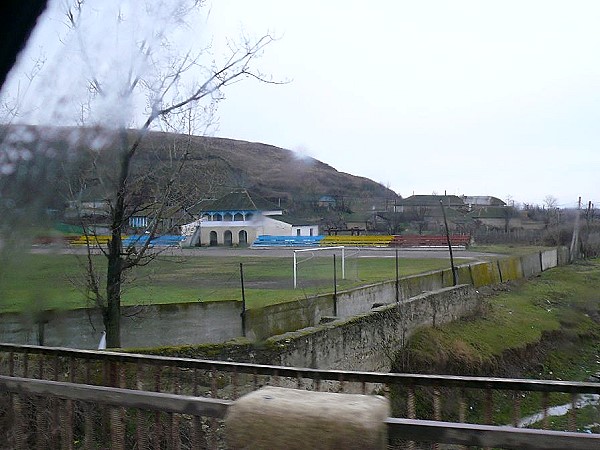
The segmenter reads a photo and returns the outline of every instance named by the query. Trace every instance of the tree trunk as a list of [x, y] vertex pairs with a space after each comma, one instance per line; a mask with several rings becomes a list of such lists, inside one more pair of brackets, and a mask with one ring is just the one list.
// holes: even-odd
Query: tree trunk
[[125, 268], [124, 260], [122, 256], [122, 234], [124, 225], [126, 204], [125, 199], [131, 160], [138, 145], [129, 147], [126, 131], [122, 132], [123, 149], [117, 193], [114, 205], [111, 211], [112, 219], [110, 228], [111, 234], [107, 255], [108, 261], [106, 292], [107, 296], [105, 310], [103, 316], [106, 332], [107, 348], [119, 348], [121, 344], [120, 328], [121, 310], [121, 287], [123, 272]]
[[103, 316], [104, 324], [106, 332], [107, 348], [117, 348], [121, 347], [120, 330], [121, 302], [121, 290], [122, 270], [123, 268], [121, 256], [121, 249], [122, 245], [120, 231], [121, 227], [112, 229], [112, 236], [109, 245], [106, 292], [107, 294], [107, 302]]

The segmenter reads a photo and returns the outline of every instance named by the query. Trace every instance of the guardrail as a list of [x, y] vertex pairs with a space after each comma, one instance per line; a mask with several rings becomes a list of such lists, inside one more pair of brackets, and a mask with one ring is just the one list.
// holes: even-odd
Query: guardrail
[[154, 391], [233, 400], [264, 385], [270, 385], [314, 390], [356, 393], [378, 393], [391, 399], [396, 417], [427, 419], [502, 425], [519, 425], [524, 416], [539, 411], [543, 429], [549, 429], [550, 406], [557, 404], [569, 404], [568, 429], [574, 432], [576, 428], [577, 406], [582, 394], [600, 395], [600, 383], [562, 381], [390, 373], [377, 373], [288, 367], [123, 353], [0, 344], [0, 374], [14, 376], [136, 389], [150, 389]]
[[566, 449], [595, 450], [600, 447], [600, 435], [587, 435], [582, 433], [560, 432], [541, 430], [521, 429], [510, 427], [504, 427], [455, 423], [434, 421], [388, 418], [386, 422], [390, 447], [396, 447], [395, 442], [413, 441], [406, 444], [399, 444], [400, 448], [414, 448], [414, 442], [423, 442], [437, 444], [450, 444], [481, 448], [496, 448], [522, 450], [562, 450]]
[[[5, 443], [16, 449], [39, 447], [71, 449], [77, 447], [96, 448], [109, 442], [112, 449], [137, 448], [167, 448], [171, 449], [226, 448], [225, 434], [222, 421], [233, 401], [152, 392], [14, 377], [0, 376], [0, 397], [8, 397], [0, 407], [0, 426]], [[414, 448], [416, 443], [452, 444], [513, 449], [596, 449], [600, 444], [600, 435], [539, 430], [524, 430], [515, 428], [408, 419], [388, 418], [385, 422], [388, 432], [388, 448]]]
[[109, 441], [111, 449], [139, 448], [167, 448], [172, 449], [189, 448], [193, 449], [209, 447], [217, 448], [222, 446], [223, 436], [218, 431], [219, 425], [216, 419], [223, 419], [232, 401], [135, 390], [15, 377], [0, 376], [0, 396], [9, 397], [0, 407], [0, 429], [4, 437], [4, 443], [17, 450], [33, 448], [103, 448]]

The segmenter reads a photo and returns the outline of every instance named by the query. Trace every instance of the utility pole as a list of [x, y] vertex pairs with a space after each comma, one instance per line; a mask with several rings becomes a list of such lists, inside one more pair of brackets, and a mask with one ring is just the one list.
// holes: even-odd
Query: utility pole
[[577, 244], [579, 231], [579, 224], [581, 204], [581, 196], [578, 199], [578, 205], [577, 209], [574, 224], [574, 228], [570, 248], [570, 263], [575, 259], [575, 253], [577, 248]]
[[457, 281], [456, 272], [453, 259], [453, 253], [450, 238], [447, 220], [443, 203], [443, 202], [440, 198], [440, 205], [442, 210], [445, 228], [448, 245], [450, 257], [452, 275], [453, 277], [453, 286], [457, 286]]

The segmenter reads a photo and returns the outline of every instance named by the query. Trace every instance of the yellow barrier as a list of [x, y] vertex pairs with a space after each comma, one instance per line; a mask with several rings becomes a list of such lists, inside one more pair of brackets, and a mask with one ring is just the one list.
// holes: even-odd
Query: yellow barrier
[[[73, 246], [85, 246], [89, 245], [94, 246], [107, 246], [111, 239], [111, 236], [105, 235], [95, 235], [97, 236], [92, 235], [88, 236], [82, 235], [71, 239], [69, 239], [69, 244]], [[121, 236], [122, 239], [126, 239], [128, 236]]]
[[389, 247], [394, 237], [390, 235], [368, 235], [366, 236], [327, 236], [320, 241], [320, 246], [334, 246], [338, 245], [359, 246], [368, 246], [373, 247], [382, 246]]

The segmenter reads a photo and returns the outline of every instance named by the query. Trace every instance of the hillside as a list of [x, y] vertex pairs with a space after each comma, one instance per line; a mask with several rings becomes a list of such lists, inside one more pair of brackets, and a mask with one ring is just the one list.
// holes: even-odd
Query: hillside
[[[397, 197], [394, 192], [367, 178], [340, 172], [328, 165], [310, 157], [298, 158], [294, 152], [270, 145], [220, 138], [182, 135], [150, 131], [143, 141], [135, 160], [136, 171], [144, 178], [144, 182], [157, 184], [171, 173], [171, 167], [187, 152], [187, 160], [178, 178], [178, 184], [181, 188], [180, 200], [189, 206], [204, 198], [214, 198], [237, 188], [249, 189], [295, 212], [314, 212], [318, 200], [322, 195], [334, 196], [340, 209], [356, 211], [369, 211]], [[37, 184], [37, 190], [45, 183], [60, 183], [52, 189], [64, 201], [74, 192], [98, 178], [97, 172], [91, 170], [91, 166], [101, 167], [106, 178], [110, 179], [116, 169], [116, 150], [123, 137], [114, 132], [92, 128], [54, 128], [26, 126], [3, 127], [4, 161], [11, 155], [18, 169], [6, 174], [1, 187], [5, 198], [6, 189], [31, 184], [29, 175], [33, 172], [43, 175]], [[51, 207], [58, 208], [58, 198], [54, 196]]]
[[242, 187], [256, 192], [264, 197], [274, 200], [280, 200], [286, 206], [298, 209], [305, 203], [315, 203], [323, 195], [333, 196], [339, 201], [359, 205], [361, 201], [367, 199], [379, 203], [386, 198], [396, 198], [395, 193], [370, 179], [341, 172], [330, 166], [316, 159], [308, 157], [300, 158], [292, 151], [270, 145], [222, 138], [177, 136], [165, 133], [152, 133], [148, 138], [146, 145], [165, 149], [173, 140], [190, 141], [190, 154], [184, 176], [191, 183], [201, 183], [199, 179], [206, 169], [211, 176], [219, 178], [218, 194]]

